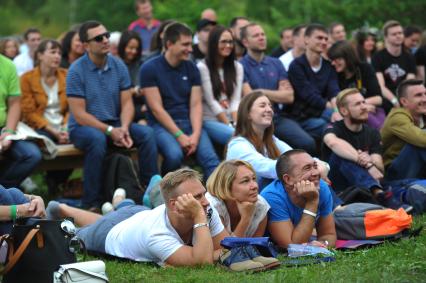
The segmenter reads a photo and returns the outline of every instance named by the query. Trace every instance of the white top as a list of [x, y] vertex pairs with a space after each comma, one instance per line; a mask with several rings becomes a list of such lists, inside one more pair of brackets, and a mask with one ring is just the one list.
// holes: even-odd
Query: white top
[[[242, 94], [242, 89], [244, 73], [242, 64], [236, 61], [235, 60], [236, 78], [236, 82], [233, 93], [229, 102], [229, 108], [227, 109], [223, 108], [219, 102], [219, 101], [215, 99], [213, 92], [209, 70], [205, 62], [205, 60], [201, 60], [197, 65], [200, 72], [203, 96], [203, 120], [217, 120], [216, 116], [222, 112], [226, 112], [229, 120], [231, 117], [231, 112], [237, 112], [240, 101]], [[219, 69], [219, 74], [222, 82], [224, 82], [224, 74], [223, 69]], [[222, 93], [220, 100], [228, 99], [225, 93]]]
[[[258, 227], [262, 221], [267, 215], [268, 210], [270, 209], [270, 205], [266, 201], [261, 195], [258, 195], [258, 200], [256, 203], [254, 214], [244, 236], [245, 237], [253, 237]], [[229, 234], [233, 232], [231, 229], [230, 215], [229, 214], [226, 205], [224, 201], [218, 198], [213, 196], [209, 193], [207, 193], [206, 196], [211, 206], [215, 208], [219, 214], [222, 220], [225, 227]]]
[[279, 57], [279, 59], [282, 63], [286, 71], [288, 72], [289, 68], [289, 67], [291, 63], [294, 59], [293, 52], [292, 54], [292, 49], [291, 49]]
[[[250, 163], [253, 167], [258, 177], [273, 179], [277, 179], [275, 167], [277, 161], [269, 158], [266, 153], [266, 149], [263, 155], [257, 151], [252, 143], [243, 137], [239, 136], [234, 138], [229, 142], [227, 151], [226, 156], [226, 160], [236, 159], [243, 160]], [[273, 140], [278, 148], [281, 154], [293, 148], [284, 142], [273, 136]]]
[[15, 57], [13, 61], [17, 69], [17, 72], [19, 76], [20, 76], [26, 72], [31, 70], [34, 68], [34, 64], [33, 60], [29, 54], [29, 52], [24, 52]]
[[60, 130], [63, 120], [63, 116], [60, 111], [60, 105], [58, 93], [58, 83], [57, 79], [52, 87], [51, 87], [46, 84], [42, 78], [41, 81], [42, 86], [46, 93], [48, 97], [47, 105], [44, 112], [44, 116], [49, 123], [50, 126], [57, 130]]
[[[146, 210], [138, 213], [114, 226], [109, 232], [106, 238], [105, 245], [105, 250], [108, 254], [143, 262], [154, 262], [163, 266], [166, 260], [181, 247], [185, 244], [171, 224], [168, 217], [164, 203], [152, 210]], [[223, 231], [224, 227], [216, 210], [212, 208], [213, 212], [209, 223], [211, 236], [214, 237]], [[194, 237], [191, 242], [194, 242]]]

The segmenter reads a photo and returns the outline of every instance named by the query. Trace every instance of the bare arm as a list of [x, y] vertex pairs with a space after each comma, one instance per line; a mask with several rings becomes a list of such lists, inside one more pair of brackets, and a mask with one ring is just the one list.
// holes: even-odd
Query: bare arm
[[[396, 96], [387, 88], [385, 84], [385, 80], [383, 74], [384, 73], [378, 72], [377, 71], [376, 76], [378, 81], [384, 97], [385, 98], [390, 101], [391, 101], [394, 99], [396, 99]], [[396, 103], [395, 106], [399, 104], [397, 103]]]
[[374, 165], [378, 169], [383, 173], [384, 172], [384, 168], [383, 159], [381, 155], [379, 154], [371, 154], [371, 158]]
[[260, 237], [264, 236], [267, 224], [267, 216], [265, 216], [265, 218], [260, 222], [258, 227], [253, 236], [251, 237]]
[[261, 89], [261, 91], [265, 93], [273, 102], [278, 103], [290, 104], [293, 103], [294, 99], [294, 91], [289, 81], [290, 80], [282, 80], [279, 82], [279, 86], [277, 90], [275, 90]]
[[121, 122], [122, 127], [128, 128], [130, 124], [133, 120], [134, 114], [134, 105], [132, 99], [132, 93], [130, 88], [129, 90], [121, 91], [120, 95], [121, 101], [121, 112], [120, 116]]
[[193, 133], [197, 139], [198, 140], [201, 133], [202, 123], [202, 97], [201, 88], [198, 86], [194, 86], [191, 91], [190, 106], [190, 117]]
[[6, 128], [15, 131], [21, 115], [21, 108], [20, 104], [21, 98], [20, 96], [9, 96], [7, 102], [8, 106], [7, 115]]
[[359, 155], [356, 149], [350, 144], [346, 141], [337, 137], [334, 133], [327, 133], [324, 137], [323, 139], [325, 144], [337, 155], [343, 158], [344, 159], [352, 161], [356, 163], [358, 162]]
[[105, 132], [108, 126], [108, 125], [100, 121], [94, 116], [86, 111], [86, 101], [84, 98], [68, 97], [68, 102], [70, 109], [71, 113], [72, 112], [77, 123], [83, 126], [88, 126], [96, 128], [103, 132]]
[[335, 224], [333, 216], [333, 214], [331, 214], [325, 217], [320, 217], [318, 223], [316, 227], [317, 233], [317, 239], [320, 241], [327, 241], [330, 247], [334, 247], [336, 242], [336, 235]]
[[425, 67], [423, 66], [417, 66], [417, 79], [423, 80], [424, 82], [425, 78]]
[[376, 106], [378, 106], [382, 105], [382, 101], [383, 102], [382, 96], [378, 95], [370, 97], [369, 97], [365, 99], [366, 103], [369, 104]]

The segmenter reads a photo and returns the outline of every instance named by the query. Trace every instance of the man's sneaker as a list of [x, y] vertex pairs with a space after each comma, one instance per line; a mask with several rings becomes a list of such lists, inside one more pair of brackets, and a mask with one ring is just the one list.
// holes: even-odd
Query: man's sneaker
[[106, 202], [102, 205], [101, 210], [103, 215], [105, 215], [109, 213], [110, 212], [114, 211], [114, 207], [110, 202]]
[[262, 263], [253, 261], [249, 256], [244, 248], [245, 247], [235, 247], [230, 250], [224, 249], [219, 257], [219, 262], [224, 266], [228, 268], [232, 271], [238, 271], [236, 272], [245, 271], [261, 271], [265, 269], [264, 265]]
[[153, 176], [152, 176], [147, 188], [144, 194], [143, 199], [143, 205], [150, 208], [154, 208], [164, 203], [161, 193], [160, 183], [162, 179], [163, 178], [159, 175], [155, 175]]
[[413, 207], [410, 205], [402, 203], [401, 201], [394, 197], [392, 192], [388, 191], [389, 192], [384, 192], [377, 194], [376, 198], [379, 203], [384, 206], [396, 210], [400, 208], [403, 208], [405, 212], [409, 213], [413, 211]]
[[246, 245], [248, 246], [244, 246], [244, 248], [249, 257], [255, 262], [258, 262], [262, 264], [266, 269], [270, 269], [279, 266], [280, 264], [279, 260], [273, 257], [266, 257], [262, 256], [256, 247], [252, 245]]

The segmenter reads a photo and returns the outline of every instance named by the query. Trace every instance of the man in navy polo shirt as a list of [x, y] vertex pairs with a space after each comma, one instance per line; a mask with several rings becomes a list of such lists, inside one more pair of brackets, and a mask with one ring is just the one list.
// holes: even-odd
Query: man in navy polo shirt
[[240, 61], [244, 67], [244, 71], [245, 79], [252, 90], [260, 90], [268, 95], [268, 96], [274, 103], [274, 110], [275, 114], [274, 118], [275, 134], [278, 138], [286, 142], [294, 148], [302, 148], [313, 154], [316, 150], [315, 140], [307, 133], [303, 130], [297, 122], [284, 116], [282, 109], [286, 107], [286, 104], [292, 104], [294, 99], [293, 89], [289, 82], [287, 74], [281, 62], [276, 58], [265, 55], [267, 44], [266, 36], [261, 26], [255, 23], [252, 23], [245, 26], [241, 29], [241, 40], [247, 51], [247, 53]]
[[109, 33], [101, 23], [94, 21], [88, 21], [82, 25], [79, 32], [80, 38], [87, 52], [70, 67], [67, 77], [67, 86], [66, 90], [71, 112], [69, 122], [70, 138], [74, 145], [85, 152], [84, 169], [84, 194], [81, 205], [86, 208], [98, 208], [101, 203], [102, 168], [108, 145], [113, 143], [116, 147], [129, 148], [135, 145], [138, 150], [141, 183], [147, 184], [152, 176], [158, 173], [157, 164], [157, 149], [153, 130], [149, 127], [132, 123], [134, 112], [131, 90], [131, 83], [127, 69], [122, 61], [108, 54], [109, 50]]
[[159, 150], [163, 156], [162, 173], [165, 174], [181, 167], [184, 157], [195, 154], [197, 160], [203, 168], [204, 175], [206, 179], [219, 163], [218, 157], [206, 132], [202, 130], [202, 100], [200, 76], [198, 69], [194, 63], [188, 60], [192, 49], [192, 37], [191, 30], [186, 26], [180, 23], [174, 23], [166, 29], [163, 40], [166, 50], [164, 54], [148, 61], [142, 65], [140, 73], [140, 83], [145, 92], [148, 108], [148, 122], [154, 129]]
[[325, 182], [320, 179], [317, 161], [304, 151], [300, 149], [293, 149], [282, 154], [277, 161], [276, 169], [279, 180], [276, 180], [262, 190], [261, 194], [270, 205], [270, 209], [268, 212], [268, 229], [273, 240], [280, 246], [286, 248], [290, 244], [299, 244], [309, 242], [314, 229], [316, 229], [317, 235], [316, 245], [334, 246], [336, 241], [336, 235], [334, 219], [332, 214], [333, 208], [333, 199], [331, 190]]

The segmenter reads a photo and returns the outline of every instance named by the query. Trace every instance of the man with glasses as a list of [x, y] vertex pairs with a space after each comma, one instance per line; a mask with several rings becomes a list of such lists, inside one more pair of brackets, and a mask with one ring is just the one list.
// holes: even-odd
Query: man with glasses
[[84, 193], [82, 204], [84, 208], [98, 209], [102, 201], [101, 194], [103, 162], [109, 145], [113, 145], [122, 148], [130, 148], [135, 145], [138, 149], [139, 175], [142, 184], [148, 184], [151, 177], [157, 173], [157, 149], [154, 134], [150, 127], [140, 125], [132, 123], [134, 112], [131, 90], [132, 86], [127, 69], [122, 61], [108, 54], [109, 50], [109, 33], [101, 23], [94, 21], [88, 21], [81, 26], [79, 33], [80, 38], [87, 52], [71, 66], [68, 73], [66, 90], [71, 112], [69, 123], [70, 138], [76, 147], [84, 151], [85, 155], [83, 171], [84, 175]]
[[320, 176], [317, 161], [302, 149], [293, 149], [282, 154], [277, 161], [276, 168], [278, 179], [273, 182], [262, 190], [261, 194], [271, 206], [268, 212], [268, 226], [272, 239], [281, 247], [287, 248], [289, 244], [299, 244], [309, 242], [313, 233], [316, 228], [317, 240], [311, 244], [322, 246], [334, 246], [336, 241], [336, 234], [334, 220], [332, 213], [333, 207], [333, 201], [330, 189], [325, 182], [320, 180]]

